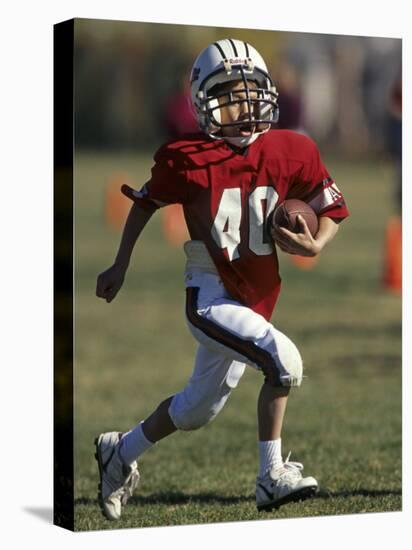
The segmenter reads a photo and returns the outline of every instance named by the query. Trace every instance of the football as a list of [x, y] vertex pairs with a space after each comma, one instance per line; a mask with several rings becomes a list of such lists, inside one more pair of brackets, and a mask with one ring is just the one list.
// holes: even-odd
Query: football
[[306, 202], [296, 199], [288, 199], [279, 205], [274, 212], [272, 220], [272, 224], [276, 224], [289, 230], [295, 233], [300, 232], [301, 228], [296, 216], [300, 215], [304, 218], [313, 237], [315, 237], [319, 227], [318, 217], [313, 209]]

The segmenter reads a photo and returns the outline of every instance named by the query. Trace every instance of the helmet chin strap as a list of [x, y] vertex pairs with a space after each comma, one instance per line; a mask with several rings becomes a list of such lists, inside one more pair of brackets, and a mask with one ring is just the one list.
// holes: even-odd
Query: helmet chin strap
[[270, 126], [264, 130], [257, 132], [255, 132], [249, 136], [239, 136], [235, 137], [223, 136], [218, 136], [210, 132], [207, 132], [209, 136], [213, 139], [226, 141], [231, 144], [237, 147], [242, 148], [246, 147], [251, 144], [261, 135], [267, 132], [270, 128]]
[[237, 147], [243, 148], [253, 143], [261, 134], [260, 132], [258, 133], [254, 133], [249, 136], [235, 137], [222, 136], [224, 140]]

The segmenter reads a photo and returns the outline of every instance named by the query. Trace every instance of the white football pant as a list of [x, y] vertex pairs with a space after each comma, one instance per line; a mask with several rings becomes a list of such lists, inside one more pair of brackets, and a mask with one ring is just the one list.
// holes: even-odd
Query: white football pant
[[186, 318], [191, 333], [199, 343], [193, 373], [186, 387], [172, 399], [169, 409], [170, 417], [177, 428], [183, 430], [191, 430], [199, 428], [214, 418], [224, 406], [232, 389], [236, 387], [245, 369], [246, 364], [266, 373], [270, 372], [271, 383], [280, 386], [299, 386], [302, 379], [302, 359], [294, 343], [260, 315], [232, 299], [228, 294], [219, 276], [213, 267], [193, 265], [189, 259], [185, 274], [186, 294]]

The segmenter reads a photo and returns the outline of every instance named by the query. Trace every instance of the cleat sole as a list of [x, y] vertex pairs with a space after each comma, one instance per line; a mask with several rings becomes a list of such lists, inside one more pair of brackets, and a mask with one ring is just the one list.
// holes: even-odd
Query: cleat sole
[[269, 502], [265, 504], [256, 506], [259, 512], [264, 511], [270, 511], [274, 509], [278, 510], [282, 506], [289, 503], [294, 502], [298, 502], [306, 500], [311, 498], [318, 492], [318, 487], [314, 486], [306, 487], [298, 491], [291, 493], [280, 499], [274, 502]]
[[99, 471], [98, 495], [98, 499], [99, 505], [101, 512], [106, 519], [111, 519], [109, 518], [108, 518], [105, 512], [103, 504], [102, 491], [102, 483], [101, 483], [103, 471], [103, 467], [100, 455], [98, 446], [99, 438], [96, 438], [94, 441], [95, 448], [96, 452], [95, 452], [94, 456], [97, 462]]

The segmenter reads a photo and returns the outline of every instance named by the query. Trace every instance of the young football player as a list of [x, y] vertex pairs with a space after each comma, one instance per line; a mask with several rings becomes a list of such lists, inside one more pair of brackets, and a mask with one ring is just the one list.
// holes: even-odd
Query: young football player
[[[149, 416], [126, 433], [112, 432], [102, 433], [95, 441], [100, 476], [99, 501], [106, 518], [116, 520], [139, 482], [137, 460], [156, 443], [177, 430], [193, 430], [204, 426], [217, 415], [238, 383], [247, 364], [262, 374], [263, 383], [258, 399], [258, 429], [260, 469], [256, 480], [256, 503], [259, 510], [272, 508], [313, 495], [319, 487], [314, 477], [302, 477], [303, 464], [282, 459], [281, 442], [282, 425], [290, 388], [302, 384], [302, 359], [294, 343], [269, 322], [280, 290], [280, 281], [275, 243], [285, 252], [305, 256], [316, 256], [336, 234], [339, 221], [349, 215], [343, 197], [324, 166], [316, 146], [308, 137], [291, 131], [271, 129], [278, 119], [277, 93], [262, 57], [251, 45], [238, 40], [224, 39], [213, 43], [203, 50], [194, 63], [191, 75], [192, 99], [202, 133], [164, 144], [155, 155], [151, 178], [139, 192], [125, 187], [124, 192], [134, 201], [126, 223], [114, 264], [98, 276], [96, 295], [110, 303], [121, 288], [134, 246], [144, 227], [157, 209], [173, 203], [182, 203], [191, 240], [185, 243], [186, 318], [190, 331], [199, 344], [192, 375], [183, 391], [164, 400]], [[310, 204], [319, 216], [319, 231], [313, 238], [302, 217], [300, 234], [276, 226], [268, 236], [267, 222], [275, 207], [288, 198], [298, 198]]]

